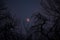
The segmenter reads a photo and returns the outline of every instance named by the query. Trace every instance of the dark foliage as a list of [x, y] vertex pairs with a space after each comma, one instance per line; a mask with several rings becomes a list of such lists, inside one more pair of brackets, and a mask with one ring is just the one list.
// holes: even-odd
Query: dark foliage
[[[47, 30], [42, 27], [46, 24], [47, 21], [49, 21], [50, 22], [50, 20], [47, 19], [44, 15], [41, 14], [41, 13], [36, 13], [36, 15], [35, 14], [32, 16], [34, 18], [34, 25], [33, 24], [30, 31], [31, 33], [30, 36], [28, 36], [28, 39], [30, 37], [32, 40], [60, 40], [60, 16], [59, 16], [60, 15], [60, 5], [59, 4], [60, 4], [60, 0], [40, 0], [40, 4], [42, 7], [47, 13], [44, 14], [49, 15], [54, 17], [54, 21], [51, 22], [54, 22], [54, 24], [52, 24], [53, 26], [49, 30]], [[32, 36], [31, 36], [32, 35]], [[32, 38], [31, 37], [32, 37]]]
[[5, 1], [7, 0], [0, 0], [0, 40], [22, 40], [23, 38], [20, 34], [20, 36], [16, 34], [16, 32], [14, 31], [15, 29], [16, 24], [17, 26], [16, 22], [12, 16], [11, 16], [9, 11], [8, 11], [6, 6], [5, 5]]

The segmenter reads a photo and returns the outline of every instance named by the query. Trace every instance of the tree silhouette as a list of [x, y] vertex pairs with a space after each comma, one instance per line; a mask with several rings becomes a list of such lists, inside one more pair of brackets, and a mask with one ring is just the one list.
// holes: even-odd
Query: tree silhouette
[[50, 32], [54, 32], [54, 35], [52, 36], [55, 36], [49, 39], [52, 40], [52, 39], [55, 40], [60, 40], [60, 36], [59, 31], [60, 33], [59, 28], [60, 30], [60, 24], [59, 26], [60, 22], [59, 19], [60, 21], [60, 15], [59, 17], [60, 13], [60, 7], [59, 3], [60, 5], [60, 0], [48, 0], [50, 1], [46, 0], [41, 0], [40, 5], [41, 3], [41, 6], [45, 9], [43, 10], [47, 10], [45, 11], [49, 13], [46, 13], [55, 17], [55, 22], [54, 20], [55, 23], [51, 29], [50, 29], [48, 33]]
[[22, 40], [23, 39], [21, 35], [21, 37], [16, 34], [16, 32], [14, 32], [15, 28], [16, 24], [17, 26], [17, 21], [15, 21], [13, 17], [12, 17], [10, 12], [8, 10], [5, 4], [5, 1], [7, 0], [0, 0], [0, 40]]
[[[40, 5], [43, 7], [41, 8], [47, 12], [44, 14], [49, 15], [46, 17], [51, 16], [55, 17], [54, 18], [54, 20], [52, 22], [53, 22], [55, 23], [51, 25], [54, 25], [48, 30], [47, 30], [44, 28], [42, 27], [45, 26], [45, 25], [47, 21], [51, 22], [51, 21], [52, 20], [48, 19], [43, 15], [41, 14], [43, 13], [39, 13], [33, 14], [32, 18], [33, 16], [34, 20], [34, 26], [33, 24], [30, 31], [32, 32], [29, 37], [34, 37], [32, 40], [60, 40], [60, 15], [59, 17], [60, 13], [60, 7], [59, 3], [60, 5], [60, 0], [40, 0]], [[34, 34], [36, 35], [33, 35]], [[31, 35], [32, 35], [33, 36], [31, 36]]]
[[39, 13], [37, 13], [37, 14], [33, 16], [33, 17], [35, 21], [34, 20], [34, 25], [30, 28], [33, 30], [31, 31], [36, 30], [32, 33], [36, 35], [34, 40], [41, 40], [42, 38], [41, 39], [42, 35], [46, 37], [48, 36], [42, 31], [44, 31], [43, 26], [46, 22], [48, 20], [46, 18]]

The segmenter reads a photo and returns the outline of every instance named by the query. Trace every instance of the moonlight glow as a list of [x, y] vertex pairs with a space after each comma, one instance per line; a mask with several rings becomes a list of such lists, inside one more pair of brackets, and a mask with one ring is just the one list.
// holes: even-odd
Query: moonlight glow
[[30, 22], [30, 19], [28, 18], [25, 20], [28, 22]]

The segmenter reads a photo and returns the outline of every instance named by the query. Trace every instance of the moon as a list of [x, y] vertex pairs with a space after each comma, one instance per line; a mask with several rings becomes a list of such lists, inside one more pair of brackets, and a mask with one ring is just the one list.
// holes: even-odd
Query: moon
[[25, 20], [28, 22], [30, 22], [30, 19], [28, 18]]

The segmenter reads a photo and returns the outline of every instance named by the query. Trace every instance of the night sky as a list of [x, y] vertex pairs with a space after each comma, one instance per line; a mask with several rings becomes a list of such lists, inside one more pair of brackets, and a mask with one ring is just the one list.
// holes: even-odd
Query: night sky
[[8, 0], [8, 7], [12, 12], [14, 14], [18, 17], [16, 18], [25, 18], [26, 16], [29, 17], [31, 16], [33, 12], [38, 11], [40, 7], [40, 1], [38, 0]]
[[[8, 0], [8, 7], [14, 17], [15, 16], [15, 18], [17, 18], [18, 20], [25, 20], [26, 17], [31, 17], [32, 13], [39, 11], [39, 8], [40, 8], [40, 0]], [[24, 33], [26, 32], [23, 29]], [[19, 26], [19, 27], [21, 27]], [[24, 29], [24, 28], [23, 28]]]

